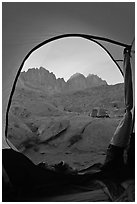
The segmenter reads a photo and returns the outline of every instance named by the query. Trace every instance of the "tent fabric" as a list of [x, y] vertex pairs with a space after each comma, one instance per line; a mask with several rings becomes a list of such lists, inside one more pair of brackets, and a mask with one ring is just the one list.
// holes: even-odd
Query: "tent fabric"
[[123, 67], [124, 75], [125, 83], [124, 81], [125, 89], [125, 100], [126, 110], [129, 111], [133, 108], [133, 95], [132, 80], [131, 66], [130, 61], [130, 50], [126, 49], [124, 51], [125, 58], [124, 56], [124, 60]]
[[132, 124], [132, 116], [131, 111], [130, 113], [129, 111], [125, 113], [124, 117], [123, 117], [115, 131], [113, 136], [110, 142], [110, 144], [120, 147], [124, 147], [123, 148], [127, 147], [127, 146], [129, 142], [131, 130]]
[[[120, 197], [126, 190], [122, 187], [123, 180], [125, 178], [129, 180], [134, 180], [126, 176], [125, 171], [119, 177], [119, 175], [114, 168], [112, 172], [100, 172], [101, 163], [91, 166], [78, 174], [74, 174], [70, 172], [64, 173], [61, 171], [55, 172], [39, 165], [39, 166], [34, 165], [31, 160], [26, 157], [22, 154], [11, 149], [3, 149], [3, 169], [9, 177], [6, 177], [6, 183], [8, 182], [8, 192], [6, 184], [3, 192], [3, 201], [16, 201], [20, 202], [29, 201], [42, 201], [57, 201], [71, 202], [90, 201], [94, 202], [101, 201], [114, 201]], [[132, 197], [130, 197], [128, 201], [134, 201], [134, 196]], [[131, 196], [134, 194], [131, 191]], [[116, 175], [113, 178], [112, 175]], [[121, 179], [117, 178], [121, 177]]]
[[132, 116], [131, 111], [133, 107], [133, 96], [132, 79], [131, 67], [130, 60], [130, 50], [125, 48], [124, 51], [124, 60], [123, 67], [124, 77], [124, 81], [125, 99], [125, 104], [126, 112], [123, 118], [120, 122], [111, 140], [111, 144], [121, 147], [125, 147], [128, 145], [130, 137], [129, 137], [131, 133], [132, 123]]
[[[98, 188], [94, 183], [92, 178], [91, 182], [88, 186], [89, 177], [90, 179], [93, 175], [82, 175], [64, 174], [59, 172], [55, 172], [43, 167], [37, 166], [32, 163], [32, 161], [22, 154], [11, 149], [4, 149], [3, 152], [3, 168], [5, 173], [6, 171], [6, 176], [8, 173], [9, 179], [8, 177], [8, 182], [9, 184], [9, 180], [13, 186], [14, 192], [15, 191], [13, 196], [12, 201], [16, 201], [16, 199], [18, 199], [17, 201], [23, 201], [27, 199], [27, 202], [30, 198], [33, 202], [33, 199], [37, 199], [40, 201], [43, 197], [46, 201], [49, 197], [54, 197], [57, 195], [85, 192], [100, 189], [101, 197], [103, 199], [107, 197], [108, 200], [108, 198], [101, 189], [103, 188], [101, 187]], [[6, 188], [4, 192], [3, 190], [4, 196], [3, 200], [7, 201], [7, 200], [10, 195], [10, 199], [13, 192], [13, 191], [11, 192], [9, 187], [9, 194], [7, 194], [7, 190]], [[3, 178], [6, 179], [6, 184], [7, 182], [7, 177]], [[16, 192], [17, 195], [15, 195], [15, 192]], [[5, 181], [4, 179], [4, 183], [5, 185]]]

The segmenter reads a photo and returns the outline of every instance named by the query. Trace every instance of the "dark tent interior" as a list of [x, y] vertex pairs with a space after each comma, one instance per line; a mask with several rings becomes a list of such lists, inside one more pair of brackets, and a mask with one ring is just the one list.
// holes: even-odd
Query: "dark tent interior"
[[[2, 5], [2, 197], [2, 201], [15, 202], [25, 202], [29, 201], [46, 202], [85, 202], [126, 201], [131, 202], [135, 201], [135, 130], [134, 126], [135, 116], [135, 2], [36, 2], [3, 2]], [[46, 71], [42, 67], [38, 69], [33, 69], [33, 76], [40, 76], [40, 82], [37, 80], [39, 87], [34, 87], [33, 78], [26, 78], [31, 76], [31, 70], [23, 71], [25, 65], [31, 58], [36, 51], [42, 49], [44, 46], [45, 62], [50, 56], [50, 50], [53, 55], [52, 61], [60, 62], [64, 66], [63, 62], [69, 65], [69, 60], [74, 58], [73, 53], [74, 49], [90, 61], [94, 55], [95, 49], [107, 55], [106, 59], [110, 60], [112, 64], [116, 69], [123, 81], [113, 84], [109, 84], [99, 77], [93, 74], [93, 77], [100, 80], [101, 86], [95, 87], [88, 86], [86, 81], [88, 77], [82, 75], [84, 82], [84, 89], [80, 89], [81, 83], [73, 82], [77, 90], [69, 91], [75, 87], [71, 87], [70, 82], [74, 78], [69, 76], [68, 81], [63, 81], [53, 90], [50, 85], [53, 78], [56, 84], [59, 80], [53, 77], [53, 72]], [[63, 57], [58, 60], [58, 48], [53, 47], [59, 42], [65, 42], [66, 39], [66, 47], [67, 59], [64, 53], [61, 53]], [[102, 154], [101, 158], [94, 157], [90, 148], [95, 146], [99, 144], [100, 149], [96, 149], [97, 152]], [[35, 112], [38, 117], [30, 116], [27, 110], [29, 100], [33, 102], [29, 106], [31, 112]], [[94, 51], [90, 55], [89, 49], [84, 48], [84, 43], [94, 47]], [[92, 93], [99, 95], [97, 99], [103, 103], [102, 107], [97, 100], [94, 102]], [[78, 72], [80, 72], [82, 59], [79, 56]], [[47, 95], [48, 92], [43, 92], [43, 84], [47, 88], [51, 95]], [[49, 77], [49, 81], [47, 82], [41, 80], [45, 75]], [[112, 89], [111, 94], [112, 101], [107, 99], [110, 89]], [[69, 151], [72, 150], [78, 154], [74, 161], [73, 154]], [[95, 139], [95, 143], [91, 141], [89, 135], [93, 135]], [[102, 63], [101, 64], [103, 74], [106, 73]], [[47, 114], [52, 108], [52, 116]], [[55, 150], [58, 144], [60, 145], [57, 153]], [[64, 148], [67, 143], [67, 150], [64, 154]], [[45, 156], [45, 152], [52, 156], [51, 157]], [[80, 167], [78, 162], [84, 160]], [[110, 76], [114, 75], [110, 68]], [[89, 158], [93, 157], [92, 161], [88, 162]], [[105, 143], [103, 151], [101, 145]], [[36, 157], [40, 151], [40, 158]], [[101, 58], [98, 54], [97, 61]], [[90, 149], [90, 154], [85, 153]], [[66, 68], [65, 73], [70, 69]], [[80, 42], [83, 47], [80, 48]], [[55, 92], [55, 96], [51, 92]], [[41, 103], [38, 107], [37, 103]], [[85, 143], [85, 147], [81, 146]], [[83, 140], [84, 135], [86, 139]]]

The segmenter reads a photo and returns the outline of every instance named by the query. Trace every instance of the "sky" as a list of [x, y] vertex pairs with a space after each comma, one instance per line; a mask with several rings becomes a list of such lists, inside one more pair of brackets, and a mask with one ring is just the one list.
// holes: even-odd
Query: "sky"
[[49, 43], [36, 50], [36, 51], [32, 53], [25, 63], [22, 71], [26, 71], [30, 68], [38, 68], [42, 66], [51, 72], [55, 74], [57, 78], [63, 78], [66, 82], [73, 74], [78, 73], [84, 74], [86, 76], [89, 74], [95, 74], [107, 81], [108, 84], [114, 84], [123, 82], [123, 78], [118, 68], [104, 49], [94, 42], [89, 41], [89, 40], [76, 37], [67, 37], [69, 38], [60, 39]]

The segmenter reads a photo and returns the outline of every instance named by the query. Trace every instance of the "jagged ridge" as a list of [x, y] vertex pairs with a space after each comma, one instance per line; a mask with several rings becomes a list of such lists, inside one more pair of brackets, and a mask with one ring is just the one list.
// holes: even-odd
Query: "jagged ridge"
[[27, 70], [29, 71], [25, 72], [21, 72], [20, 78], [21, 82], [20, 81], [20, 86], [23, 86], [23, 84], [28, 87], [41, 90], [51, 94], [56, 93], [69, 92], [74, 91], [83, 90], [87, 88], [90, 88], [98, 86], [107, 85], [107, 82], [96, 75], [90, 74], [86, 77], [82, 74], [81, 73], [77, 73], [71, 76], [69, 80], [66, 83], [65, 80], [62, 78], [56, 78], [55, 74], [53, 72], [49, 72], [49, 71], [42, 67], [38, 68], [32, 68]]

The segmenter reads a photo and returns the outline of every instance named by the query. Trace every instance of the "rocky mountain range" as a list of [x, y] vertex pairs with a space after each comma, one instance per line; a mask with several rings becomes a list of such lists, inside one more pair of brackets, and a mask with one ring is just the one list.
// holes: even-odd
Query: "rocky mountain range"
[[52, 94], [56, 93], [69, 92], [83, 90], [89, 88], [96, 87], [104, 85], [107, 85], [107, 82], [96, 75], [92, 74], [90, 74], [86, 77], [82, 74], [81, 73], [77, 73], [71, 76], [67, 82], [62, 78], [56, 78], [56, 77], [53, 72], [49, 72], [49, 71], [42, 67], [38, 68], [32, 68], [27, 70], [29, 71], [25, 72], [21, 72], [20, 79], [18, 82], [18, 86], [26, 86], [30, 88], [36, 89]]

